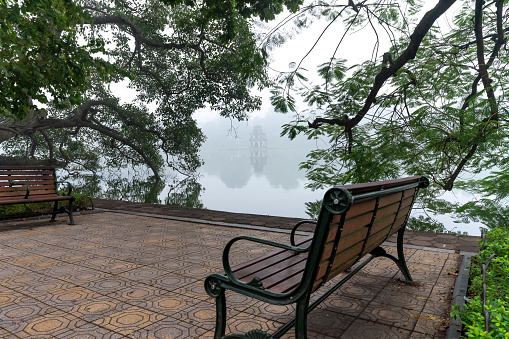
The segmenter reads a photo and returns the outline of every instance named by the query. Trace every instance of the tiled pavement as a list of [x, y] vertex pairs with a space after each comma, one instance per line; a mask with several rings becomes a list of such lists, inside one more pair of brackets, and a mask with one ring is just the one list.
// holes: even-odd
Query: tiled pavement
[[[216, 226], [118, 213], [105, 212], [76, 216], [76, 226], [68, 226], [66, 217], [50, 224], [47, 219], [5, 222], [0, 233], [0, 338], [212, 338], [215, 318], [215, 305], [203, 289], [203, 279], [211, 273], [221, 271], [221, 256], [224, 245], [234, 236], [247, 235], [288, 243], [288, 235], [274, 232]], [[407, 248], [405, 252], [414, 284], [400, 282], [401, 275], [393, 262], [385, 258], [377, 258], [309, 315], [309, 338], [408, 338], [445, 337], [451, 294], [461, 256], [453, 251]], [[227, 293], [229, 332], [243, 332], [253, 329], [273, 330], [292, 317], [293, 307], [277, 307], [232, 293]], [[266, 249], [244, 243], [242, 248], [234, 248], [232, 257], [238, 263], [263, 253]], [[388, 252], [394, 252], [394, 247], [388, 246]], [[290, 331], [286, 338], [294, 337]]]
[[[119, 210], [153, 214], [186, 220], [206, 221], [219, 224], [223, 223], [247, 225], [257, 227], [263, 227], [283, 229], [292, 229], [295, 224], [302, 219], [293, 218], [251, 214], [243, 213], [236, 213], [205, 209], [189, 208], [171, 205], [140, 203], [115, 200], [94, 199], [94, 204], [96, 208], [115, 210]], [[405, 233], [405, 244], [418, 246], [453, 250], [459, 253], [460, 251], [471, 252], [478, 252], [479, 248], [477, 242], [478, 237], [466, 236], [454, 234], [439, 234], [420, 231], [411, 231], [407, 230]], [[306, 224], [298, 229], [306, 231], [312, 231], [313, 227]], [[388, 241], [396, 242], [396, 234]]]

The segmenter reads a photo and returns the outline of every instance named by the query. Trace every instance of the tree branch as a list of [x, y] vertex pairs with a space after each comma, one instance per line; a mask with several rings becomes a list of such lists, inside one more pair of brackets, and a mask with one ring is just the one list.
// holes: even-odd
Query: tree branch
[[455, 0], [440, 0], [436, 6], [425, 14], [414, 30], [410, 37], [410, 41], [407, 47], [395, 61], [386, 68], [382, 68], [379, 73], [375, 76], [374, 82], [370, 92], [367, 97], [363, 106], [352, 119], [329, 119], [319, 118], [319, 121], [316, 120], [308, 125], [315, 129], [324, 123], [352, 128], [359, 124], [376, 100], [376, 96], [386, 81], [400, 69], [409, 61], [415, 58], [417, 52], [424, 37], [438, 18], [448, 10]]

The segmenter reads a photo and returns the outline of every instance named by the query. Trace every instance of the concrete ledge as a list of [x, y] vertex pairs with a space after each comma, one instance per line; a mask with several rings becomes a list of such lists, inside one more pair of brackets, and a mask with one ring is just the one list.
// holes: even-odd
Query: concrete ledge
[[[466, 252], [463, 256], [463, 260], [459, 270], [454, 289], [452, 298], [451, 309], [454, 305], [458, 305], [461, 310], [465, 302], [465, 299], [468, 287], [469, 275], [469, 266], [471, 262], [471, 257], [475, 255], [475, 253], [466, 254]], [[455, 319], [451, 317], [449, 326], [446, 337], [448, 339], [460, 339], [463, 325], [460, 319]]]
[[[114, 213], [120, 213], [140, 216], [144, 216], [158, 218], [163, 219], [180, 221], [211, 225], [227, 227], [239, 228], [253, 230], [266, 231], [270, 232], [290, 234], [291, 230], [250, 225], [224, 222], [207, 220], [192, 218], [173, 216], [155, 214], [138, 212], [123, 210], [114, 210], [102, 209], [98, 208], [95, 210]], [[296, 231], [295, 234], [304, 236], [308, 236], [313, 234], [312, 232], [308, 232]]]

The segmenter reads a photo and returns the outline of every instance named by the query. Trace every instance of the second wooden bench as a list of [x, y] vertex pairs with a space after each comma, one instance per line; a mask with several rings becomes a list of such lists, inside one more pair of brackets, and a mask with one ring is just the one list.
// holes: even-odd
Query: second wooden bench
[[[54, 202], [51, 220], [54, 220], [57, 213], [64, 212], [68, 214], [70, 220], [70, 224], [74, 226], [74, 221], [72, 211], [72, 204], [75, 199], [71, 194], [72, 188], [68, 183], [68, 192], [64, 195], [60, 194], [58, 190], [55, 169], [49, 166], [0, 166], [0, 206], [5, 205], [21, 204], [45, 202]], [[61, 201], [68, 201], [69, 207], [67, 209], [63, 207], [59, 209], [57, 203]]]

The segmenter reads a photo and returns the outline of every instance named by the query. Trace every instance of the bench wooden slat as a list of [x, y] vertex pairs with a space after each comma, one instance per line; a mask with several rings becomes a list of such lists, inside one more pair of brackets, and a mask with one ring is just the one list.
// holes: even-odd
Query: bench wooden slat
[[[30, 197], [43, 196], [45, 195], [49, 197], [55, 196], [59, 196], [57, 195], [55, 190], [50, 190], [32, 191], [31, 189], [29, 196]], [[24, 199], [26, 192], [18, 191], [14, 192], [7, 193], [9, 192], [3, 192], [0, 196], [0, 197], [5, 198], [11, 198], [15, 199], [16, 198], [21, 199], [19, 198]]]
[[[0, 187], [0, 196], [7, 196], [11, 195], [14, 196], [18, 195], [22, 195], [22, 196], [26, 194], [27, 188], [24, 186], [15, 186], [17, 187], [12, 187], [11, 191], [6, 189], [7, 188]], [[45, 192], [56, 193], [54, 185], [42, 185], [38, 186], [30, 187], [29, 188], [30, 195], [37, 194], [41, 194], [41, 192]]]
[[54, 182], [54, 180], [52, 176], [18, 176], [20, 177], [12, 176], [13, 177], [5, 176], [0, 176], [0, 182], [4, 185], [9, 184], [10, 186], [10, 181], [14, 181], [15, 184], [20, 184], [22, 181], [24, 185], [26, 181], [29, 185], [31, 183], [43, 181], [48, 181]]
[[[281, 261], [290, 256], [295, 255], [294, 251], [289, 251], [285, 249], [278, 249], [280, 250], [273, 251], [265, 255], [251, 260], [242, 264], [240, 264], [232, 268], [232, 272], [234, 273], [236, 277], [242, 277], [256, 270], [260, 267], [264, 267], [266, 264], [270, 264]], [[296, 245], [305, 247], [305, 246], [309, 245], [312, 240], [312, 236], [304, 239], [300, 241], [296, 242]]]
[[272, 290], [278, 293], [286, 293], [296, 288], [302, 280], [302, 276], [303, 272], [300, 272], [292, 276], [287, 277], [286, 279], [282, 280], [277, 284], [272, 286], [271, 289]]
[[52, 180], [41, 180], [37, 181], [23, 181], [22, 183], [18, 182], [16, 184], [12, 185], [11, 183], [5, 182], [0, 182], [0, 187], [2, 191], [6, 191], [10, 189], [8, 188], [15, 187], [24, 187], [26, 190], [26, 185], [27, 185], [32, 189], [37, 189], [37, 187], [44, 186], [50, 186], [54, 188], [55, 186], [54, 181]]
[[48, 197], [29, 198], [21, 200], [19, 198], [13, 199], [0, 199], [0, 205], [6, 205], [19, 204], [30, 203], [45, 202], [56, 201], [67, 200], [71, 200], [74, 198], [71, 196], [54, 196], [49, 200], [48, 201]]
[[263, 280], [263, 283], [266, 288], [279, 293], [283, 292], [295, 287], [297, 285], [290, 283], [290, 278], [295, 278], [295, 281], [301, 281], [303, 272], [306, 265], [306, 261], [302, 261], [290, 267]]
[[262, 269], [256, 271], [242, 277], [241, 280], [249, 282], [256, 277], [262, 280], [264, 286], [269, 286], [275, 283], [266, 283], [266, 281], [269, 277], [273, 277], [275, 275], [284, 271], [283, 276], [288, 274], [287, 270], [294, 266], [306, 261], [307, 257], [307, 254], [300, 254], [298, 255], [294, 255], [283, 260], [279, 262], [268, 265]]
[[4, 194], [3, 192], [7, 193], [12, 192], [22, 191], [26, 192], [26, 188], [25, 186], [21, 186], [5, 187], [0, 186], [0, 195]]
[[[354, 245], [340, 252], [337, 252], [334, 258], [332, 269], [335, 269], [352, 257], [358, 257], [363, 247], [363, 242]], [[320, 263], [319, 266], [318, 272], [316, 276], [315, 280], [323, 278], [325, 276], [330, 260], [325, 260]]]
[[38, 175], [49, 175], [53, 176], [53, 170], [49, 169], [49, 170], [42, 169], [16, 170], [4, 170], [0, 169], [0, 175], [28, 175], [33, 175], [31, 174]]

